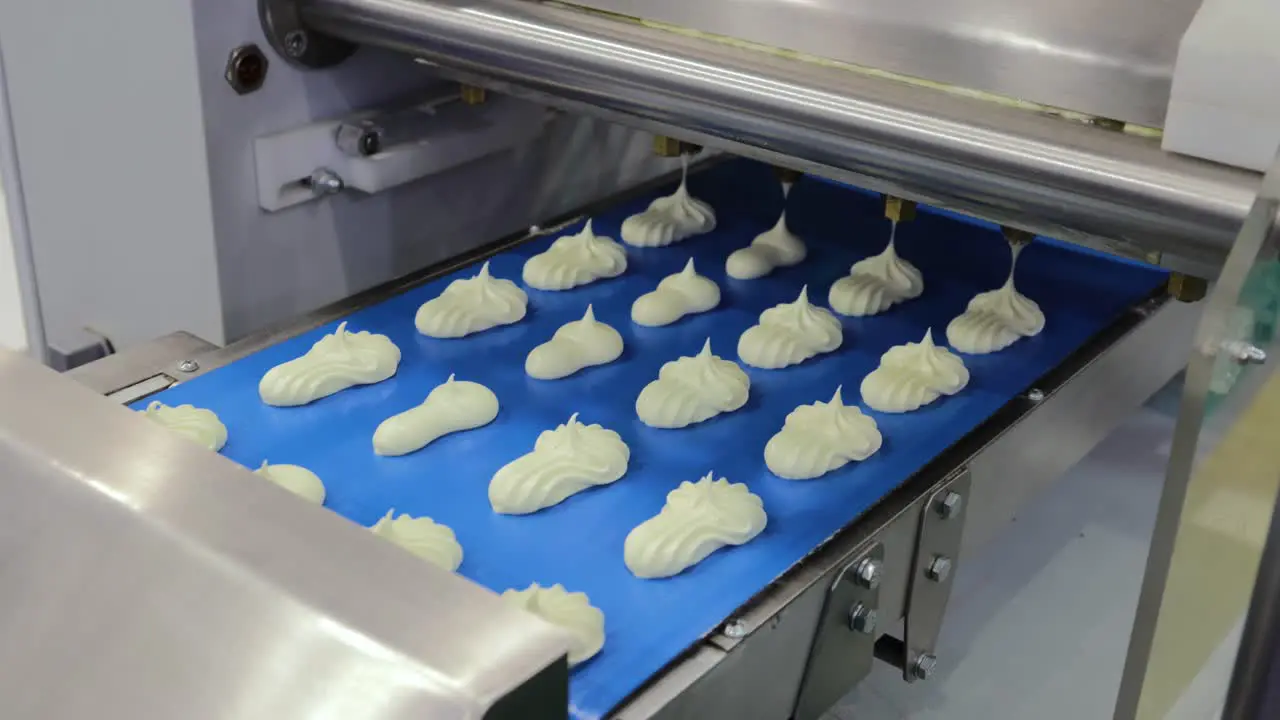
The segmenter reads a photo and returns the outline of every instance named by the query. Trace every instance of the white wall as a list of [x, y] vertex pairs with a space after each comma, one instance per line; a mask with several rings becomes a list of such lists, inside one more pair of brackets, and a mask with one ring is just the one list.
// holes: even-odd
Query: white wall
[[18, 350], [25, 349], [26, 339], [20, 295], [15, 266], [12, 240], [10, 233], [3, 188], [0, 186], [0, 346]]

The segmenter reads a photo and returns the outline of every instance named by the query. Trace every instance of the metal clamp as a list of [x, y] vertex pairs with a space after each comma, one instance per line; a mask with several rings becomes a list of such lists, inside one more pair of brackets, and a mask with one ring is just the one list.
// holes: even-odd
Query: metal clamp
[[932, 675], [937, 662], [936, 647], [957, 567], [970, 484], [970, 471], [965, 467], [949, 478], [929, 497], [922, 513], [905, 617], [903, 676], [908, 683], [928, 678]]
[[818, 626], [799, 695], [794, 716], [798, 719], [819, 717], [841, 698], [850, 686], [870, 673], [878, 630], [879, 591], [883, 570], [884, 547], [877, 543], [855, 555], [838, 575], [829, 592]]

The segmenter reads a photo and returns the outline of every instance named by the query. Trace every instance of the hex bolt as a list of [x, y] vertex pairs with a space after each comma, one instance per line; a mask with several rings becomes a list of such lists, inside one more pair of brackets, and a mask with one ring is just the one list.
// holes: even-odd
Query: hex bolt
[[728, 622], [723, 629], [723, 635], [731, 639], [738, 639], [743, 638], [747, 634], [745, 624], [740, 620], [735, 619]]
[[189, 359], [181, 361], [177, 366], [178, 370], [184, 373], [192, 373], [198, 370], [200, 366], [197, 361]]
[[863, 634], [870, 635], [875, 631], [878, 619], [878, 614], [876, 610], [867, 607], [862, 603], [855, 603], [849, 613], [849, 625], [850, 629]]
[[943, 582], [947, 580], [952, 568], [952, 563], [951, 559], [943, 555], [935, 555], [929, 566], [926, 570], [926, 577], [935, 582]]
[[959, 515], [963, 508], [963, 497], [958, 493], [954, 491], [947, 491], [944, 495], [938, 502], [936, 509], [937, 513], [942, 519], [947, 520], [955, 517]]
[[872, 558], [864, 558], [855, 566], [855, 582], [859, 585], [867, 589], [875, 589], [879, 586], [882, 575], [882, 567], [880, 562]]
[[345, 183], [337, 173], [327, 168], [317, 168], [305, 181], [306, 185], [310, 186], [317, 195], [328, 195], [338, 193], [344, 189]]
[[1026, 394], [1027, 399], [1033, 403], [1041, 403], [1045, 398], [1045, 394], [1040, 388], [1033, 388], [1028, 390]]
[[934, 655], [925, 653], [918, 656], [912, 665], [911, 669], [911, 673], [916, 679], [927, 680], [932, 676], [936, 669], [937, 659]]
[[295, 29], [286, 33], [283, 39], [284, 48], [287, 55], [292, 58], [297, 58], [301, 57], [306, 53], [309, 43], [309, 38], [305, 30]]

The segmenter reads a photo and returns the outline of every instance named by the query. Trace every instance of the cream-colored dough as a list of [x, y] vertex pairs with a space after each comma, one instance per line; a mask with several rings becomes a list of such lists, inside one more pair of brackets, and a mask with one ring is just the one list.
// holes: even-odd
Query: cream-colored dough
[[646, 210], [626, 219], [621, 226], [622, 241], [637, 247], [657, 247], [669, 245], [692, 236], [709, 232], [716, 227], [715, 213], [709, 205], [691, 196], [687, 188], [687, 158], [682, 158], [685, 163], [685, 175], [676, 191], [671, 195], [655, 199]]
[[499, 403], [493, 392], [481, 384], [467, 381], [456, 381], [452, 373], [446, 382], [439, 385], [430, 392], [423, 403], [383, 421], [376, 429], [373, 436], [374, 453], [386, 456], [396, 456], [414, 452], [446, 434], [485, 426], [497, 416]]
[[415, 317], [415, 325], [421, 334], [438, 338], [459, 338], [498, 326], [516, 323], [526, 315], [528, 295], [512, 281], [491, 276], [487, 261], [475, 277], [455, 280], [437, 297], [420, 306]]
[[569, 665], [573, 667], [591, 658], [602, 649], [605, 639], [604, 623], [605, 617], [602, 611], [592, 605], [587, 595], [581, 592], [568, 592], [560, 583], [544, 588], [535, 583], [524, 590], [518, 591], [513, 589], [504, 591], [501, 598], [510, 605], [534, 614], [542, 619], [567, 631], [572, 639], [568, 655]]
[[624, 561], [633, 574], [641, 578], [659, 578], [673, 576], [700, 562], [716, 550], [727, 545], [742, 545], [756, 537], [767, 525], [767, 517], [761, 499], [750, 492], [745, 484], [733, 484], [723, 478], [714, 481], [712, 472], [695, 483], [686, 481], [669, 493], [661, 512], [629, 532], [624, 544]]
[[863, 461], [881, 448], [882, 438], [875, 421], [854, 406], [845, 405], [838, 387], [831, 401], [799, 406], [786, 416], [783, 428], [767, 442], [764, 454], [766, 464], [770, 471], [782, 478], [795, 480], [816, 478], [854, 461]]
[[594, 234], [592, 227], [592, 222], [589, 218], [582, 231], [576, 234], [560, 237], [545, 251], [527, 260], [523, 268], [523, 280], [528, 286], [543, 290], [564, 290], [588, 284], [600, 279], [616, 277], [624, 272], [627, 266], [626, 253], [622, 246], [612, 239]]
[[612, 327], [595, 319], [592, 306], [588, 306], [582, 319], [569, 322], [557, 329], [550, 340], [534, 348], [526, 358], [525, 371], [530, 377], [546, 380], [563, 378], [588, 367], [607, 364], [617, 359], [623, 352], [623, 340], [620, 334]]
[[767, 275], [777, 268], [796, 265], [804, 260], [807, 254], [807, 250], [803, 242], [787, 228], [785, 210], [775, 225], [769, 230], [757, 236], [748, 247], [734, 251], [726, 260], [726, 274], [730, 277], [741, 280], [755, 279]]
[[715, 282], [696, 273], [692, 257], [682, 271], [668, 276], [660, 281], [656, 289], [639, 297], [632, 306], [631, 316], [634, 323], [645, 326], [664, 326], [672, 323], [687, 315], [705, 312], [716, 307], [720, 303], [721, 293]]
[[506, 514], [528, 514], [558, 504], [573, 495], [586, 489], [615, 482], [625, 474], [630, 456], [629, 448], [617, 433], [595, 424], [585, 425], [578, 421], [576, 412], [566, 423], [539, 435], [533, 450], [502, 467], [493, 477], [489, 486], [489, 499], [495, 512]]
[[850, 274], [837, 280], [830, 289], [828, 299], [830, 305], [835, 311], [845, 315], [862, 316], [881, 313], [898, 303], [917, 297], [923, 292], [923, 282], [921, 274], [912, 264], [897, 256], [892, 236], [888, 247], [880, 254], [855, 263], [850, 270]]
[[275, 406], [297, 406], [306, 404], [354, 386], [377, 383], [392, 377], [396, 372], [401, 356], [399, 348], [386, 336], [365, 331], [348, 332], [344, 321], [334, 333], [321, 338], [304, 355], [272, 368], [261, 378], [258, 391], [264, 403]]
[[646, 425], [662, 428], [679, 428], [704, 421], [722, 413], [734, 411], [743, 406], [748, 398], [750, 383], [748, 376], [737, 364], [713, 355], [709, 338], [699, 354], [692, 357], [683, 357], [666, 363], [661, 367], [658, 379], [648, 384], [642, 391], [636, 401], [637, 415]]
[[167, 428], [216, 452], [224, 446], [227, 439], [227, 429], [213, 411], [186, 404], [170, 407], [158, 401], [152, 401], [143, 412], [144, 416], [156, 423]]
[[1022, 337], [1034, 336], [1044, 330], [1045, 316], [1036, 303], [1017, 291], [1014, 284], [1014, 273], [1022, 245], [1013, 245], [1012, 250], [1012, 261], [1010, 273], [1004, 285], [997, 289], [981, 293], [971, 299], [965, 312], [953, 319], [947, 328], [947, 340], [955, 349], [968, 354], [986, 354], [1006, 348]]
[[960, 358], [946, 348], [934, 345], [930, 329], [920, 343], [910, 343], [890, 348], [882, 357], [878, 368], [863, 379], [861, 386], [862, 398], [869, 407], [884, 412], [897, 413], [911, 411], [934, 401], [941, 395], [954, 395], [968, 384], [969, 373]]
[[754, 367], [776, 369], [794, 365], [820, 354], [831, 352], [839, 347], [842, 341], [842, 327], [840, 321], [829, 311], [811, 304], [807, 298], [807, 285], [801, 291], [797, 300], [791, 303], [783, 303], [766, 310], [761, 314], [758, 324], [747, 329], [739, 338], [738, 355], [743, 362]]
[[326, 490], [320, 478], [313, 472], [302, 466], [287, 464], [269, 464], [264, 460], [261, 466], [254, 472], [277, 485], [313, 503], [322, 504], [326, 496]]
[[463, 550], [450, 527], [435, 522], [429, 517], [412, 517], [406, 514], [394, 515], [394, 509], [390, 509], [371, 529], [373, 533], [388, 540], [415, 555], [435, 565], [451, 571], [456, 571], [463, 559]]

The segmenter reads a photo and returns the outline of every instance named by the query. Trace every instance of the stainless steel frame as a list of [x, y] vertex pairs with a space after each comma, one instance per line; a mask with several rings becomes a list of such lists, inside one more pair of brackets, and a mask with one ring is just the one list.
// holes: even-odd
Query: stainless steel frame
[[[862, 679], [855, 663], [840, 665], [841, 673], [810, 662], [820, 627], [848, 633], [847, 625], [823, 623], [824, 616], [847, 614], [848, 608], [831, 606], [836, 579], [853, 560], [875, 545], [883, 555], [883, 577], [878, 590], [879, 633], [888, 632], [907, 614], [913, 579], [918, 577], [918, 541], [924, 512], [933, 512], [930, 499], [966, 468], [970, 486], [964, 504], [965, 521], [956, 562], [975, 552], [1011, 520], [1023, 502], [1061, 475], [1181, 368], [1200, 306], [1173, 302], [1162, 296], [1139, 306], [1044, 379], [1035, 392], [1014, 403], [773, 584], [715, 633], [688, 651], [615, 713], [617, 718], [722, 718], [776, 720], [794, 716], [803, 683], [820, 676], [824, 697], [838, 697]], [[498, 243], [448, 265], [370, 292], [303, 318], [292, 326], [193, 356], [184, 349], [164, 360], [152, 354], [125, 388], [159, 375], [166, 378], [196, 375], [219, 367], [256, 350], [372, 303], [527, 238]], [[809, 720], [821, 709], [807, 703], [795, 720]], [[199, 368], [188, 374], [177, 369], [185, 361], [194, 361]], [[896, 660], [905, 670], [908, 659]]]
[[1221, 264], [1258, 186], [1258, 175], [1164, 153], [1155, 140], [1071, 122], [1006, 103], [991, 102], [773, 50], [665, 30], [621, 18], [545, 3], [511, 0], [299, 0], [302, 21], [311, 29], [358, 43], [402, 50], [469, 82], [823, 175], [1059, 237], [1099, 236], [1174, 255], [1212, 268]]

